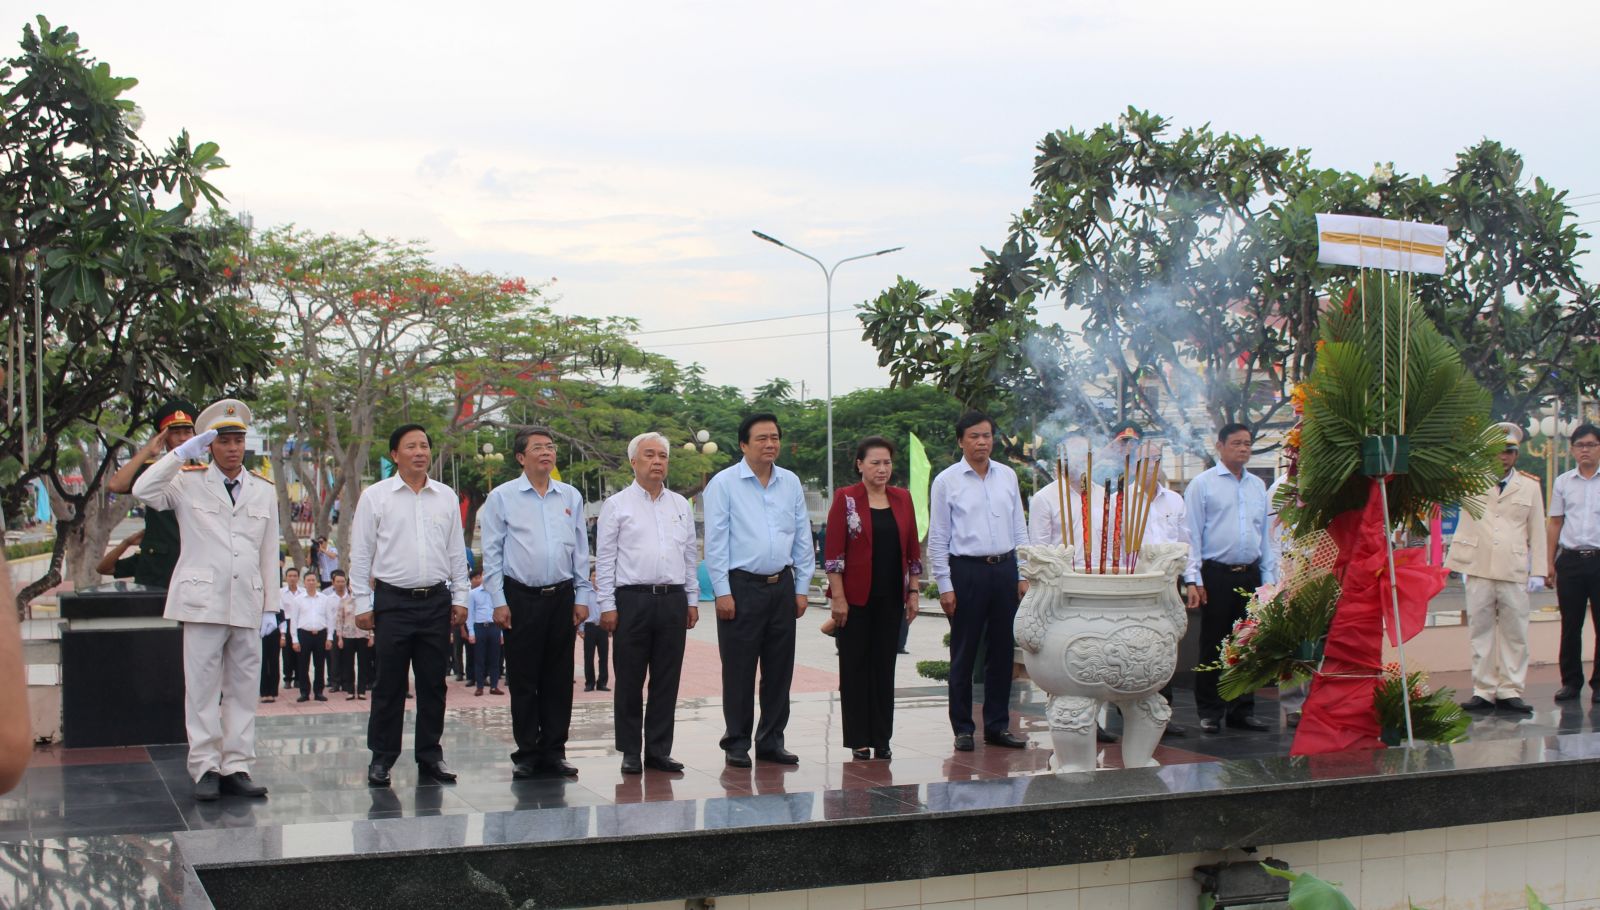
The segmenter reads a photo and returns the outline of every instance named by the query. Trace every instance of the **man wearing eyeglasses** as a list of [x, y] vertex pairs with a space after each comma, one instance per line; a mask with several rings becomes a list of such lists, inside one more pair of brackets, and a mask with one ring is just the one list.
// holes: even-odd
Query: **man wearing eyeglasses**
[[576, 776], [578, 769], [565, 760], [571, 718], [576, 628], [588, 617], [592, 594], [588, 538], [582, 493], [552, 476], [556, 463], [556, 447], [552, 430], [529, 426], [517, 432], [512, 449], [523, 473], [492, 490], [478, 516], [483, 535], [484, 585], [494, 605], [493, 620], [503, 630], [513, 732], [517, 748], [512, 754], [514, 780], [540, 776]]
[[[1555, 695], [1557, 701], [1576, 700], [1584, 683], [1582, 640], [1585, 611], [1589, 612], [1600, 631], [1600, 470], [1600, 427], [1586, 423], [1574, 429], [1568, 442], [1577, 467], [1558, 476], [1553, 485], [1548, 521], [1547, 542], [1549, 561], [1555, 567], [1554, 578], [1561, 618], [1561, 632], [1558, 662], [1562, 685]], [[1591, 701], [1600, 705], [1600, 636], [1596, 636], [1595, 664], [1590, 676]]]

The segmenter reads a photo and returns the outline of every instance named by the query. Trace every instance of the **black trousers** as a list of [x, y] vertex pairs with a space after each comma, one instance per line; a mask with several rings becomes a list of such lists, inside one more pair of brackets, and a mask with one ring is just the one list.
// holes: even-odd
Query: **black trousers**
[[279, 693], [279, 662], [280, 656], [279, 633], [275, 630], [270, 634], [262, 637], [262, 658], [260, 688], [260, 697], [276, 697]]
[[364, 694], [373, 684], [373, 648], [368, 639], [353, 639], [341, 638], [342, 644], [337, 650], [340, 677], [344, 682], [346, 690], [352, 694]]
[[[332, 691], [339, 691], [348, 685], [348, 681], [341, 672], [341, 659], [336, 645], [335, 650], [327, 652], [326, 657], [328, 689]], [[335, 637], [334, 630], [330, 628], [325, 633], [330, 640]]]
[[383, 587], [374, 592], [376, 677], [369, 720], [368, 743], [374, 762], [390, 768], [401, 754], [403, 726], [409, 677], [415, 673], [417, 705], [413, 754], [419, 763], [443, 760], [441, 744], [447, 684], [445, 680], [449, 656], [451, 603], [448, 588], [442, 587], [436, 595], [415, 599]]
[[1014, 553], [993, 564], [977, 559], [952, 556], [950, 560], [951, 583], [956, 597], [956, 608], [951, 623], [951, 664], [948, 686], [949, 718], [955, 734], [975, 733], [972, 709], [972, 678], [980, 641], [986, 641], [983, 715], [984, 733], [997, 734], [1009, 730], [1009, 702], [1013, 675], [1014, 653], [1013, 621], [1019, 605], [1017, 564]]
[[892, 734], [896, 660], [905, 611], [903, 602], [893, 597], [871, 599], [863, 606], [850, 605], [846, 624], [836, 632], [839, 658], [839, 671], [844, 745], [848, 748], [888, 748]]
[[297, 659], [299, 686], [302, 697], [310, 697], [313, 691], [317, 695], [323, 695], [325, 686], [327, 632], [299, 629], [297, 633], [297, 639], [300, 649], [296, 655]]
[[452, 628], [450, 633], [449, 648], [449, 664], [446, 672], [454, 674], [458, 680], [470, 675], [472, 665], [470, 653], [471, 648], [462, 629]]
[[510, 756], [515, 763], [551, 763], [564, 758], [571, 720], [576, 630], [572, 620], [576, 594], [571, 584], [547, 596], [506, 577], [504, 590], [511, 617], [511, 628], [505, 631], [504, 641], [513, 732], [517, 748]]
[[[286, 637], [284, 644], [279, 648], [285, 652], [282, 657], [283, 684], [285, 688], [297, 688], [296, 676], [297, 660], [288, 646], [288, 642], [292, 640]], [[280, 628], [284, 628], [285, 618], [283, 612], [278, 612], [278, 620]]]
[[[1258, 564], [1244, 571], [1234, 571], [1208, 560], [1201, 565], [1201, 581], [1206, 593], [1206, 603], [1200, 608], [1199, 663], [1203, 665], [1218, 661], [1221, 644], [1231, 631], [1235, 622], [1245, 616], [1249, 592], [1260, 586], [1261, 578]], [[1231, 702], [1225, 701], [1218, 693], [1219, 671], [1196, 671], [1194, 686], [1196, 705], [1200, 718], [1221, 721], [1226, 717], [1239, 718], [1252, 716], [1254, 703], [1253, 693]]]
[[[795, 587], [792, 568], [785, 568], [771, 585], [761, 578], [736, 570], [730, 573], [730, 591], [735, 603], [735, 617], [731, 620], [717, 619], [718, 644], [722, 667], [723, 711], [726, 731], [719, 744], [726, 751], [748, 751], [753, 744], [758, 755], [783, 749], [784, 735], [790, 712], [790, 689], [793, 673], [796, 638]], [[758, 667], [760, 672], [759, 699], [761, 711], [759, 727], [754, 721]]]
[[[616, 592], [617, 628], [614, 635], [616, 687], [614, 698], [615, 748], [625, 755], [639, 756], [642, 742], [644, 756], [665, 758], [671, 756], [675, 725], [675, 710], [686, 640], [688, 604], [683, 593], [656, 594], [620, 590]], [[648, 679], [648, 701], [644, 692]]]
[[469, 678], [480, 689], [487, 684], [491, 688], [498, 688], [501, 677], [503, 636], [500, 627], [491, 622], [485, 623], [474, 623], [474, 635], [475, 641], [472, 646], [472, 660]]
[[1594, 662], [1589, 679], [1590, 686], [1600, 691], [1600, 556], [1585, 558], [1575, 552], [1563, 551], [1556, 558], [1557, 597], [1561, 618], [1560, 641], [1558, 663], [1563, 686], [1581, 687], [1584, 681], [1582, 635], [1586, 612], [1592, 617], [1597, 631]]
[[[583, 626], [584, 650], [584, 673], [586, 686], [596, 685], [605, 686], [609, 684], [609, 633], [598, 625], [586, 622]], [[598, 676], [596, 666], [596, 657], [598, 657]]]

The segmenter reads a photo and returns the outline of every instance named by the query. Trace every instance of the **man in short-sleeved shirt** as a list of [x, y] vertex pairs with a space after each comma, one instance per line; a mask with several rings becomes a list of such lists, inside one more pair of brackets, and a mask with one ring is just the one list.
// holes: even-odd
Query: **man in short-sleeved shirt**
[[[1561, 619], [1561, 634], [1558, 660], [1562, 685], [1554, 697], [1559, 701], [1577, 699], [1583, 683], [1582, 637], [1585, 611], [1591, 614], [1600, 631], [1600, 428], [1584, 423], [1571, 434], [1569, 444], [1577, 467], [1556, 477], [1550, 502], [1547, 538], [1548, 561], [1553, 567]], [[1589, 679], [1592, 701], [1600, 704], [1600, 635], [1597, 635], [1594, 663]]]

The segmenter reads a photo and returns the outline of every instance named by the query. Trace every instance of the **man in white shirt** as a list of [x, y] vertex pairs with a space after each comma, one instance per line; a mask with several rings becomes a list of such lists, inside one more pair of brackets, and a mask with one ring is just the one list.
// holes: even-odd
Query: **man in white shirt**
[[[577, 768], [566, 761], [566, 745], [570, 731], [576, 628], [588, 614], [592, 591], [589, 580], [589, 550], [583, 497], [577, 489], [555, 478], [557, 448], [552, 430], [535, 426], [518, 430], [511, 449], [523, 473], [491, 490], [479, 514], [483, 543], [484, 586], [494, 603], [494, 623], [505, 632], [504, 646], [511, 699], [512, 733], [517, 746], [512, 755], [514, 780], [545, 774], [576, 776]], [[482, 669], [475, 674], [479, 689], [484, 685]]]
[[[288, 629], [288, 620], [295, 607], [298, 598], [303, 592], [300, 582], [301, 572], [297, 567], [290, 565], [283, 572], [283, 583], [280, 587], [278, 611], [280, 618], [280, 624], [285, 636], [280, 643], [285, 648], [289, 646]], [[283, 687], [288, 688], [297, 688], [297, 660], [290, 651], [283, 659]]]
[[[274, 611], [278, 599], [271, 585], [277, 572], [279, 528], [276, 499], [270, 481], [242, 469], [251, 412], [243, 402], [226, 398], [208, 407], [196, 422], [202, 431], [149, 466], [134, 483], [131, 493], [152, 508], [175, 511], [182, 543], [167, 595], [164, 618], [182, 622], [189, 768], [197, 801], [216, 800], [221, 794], [263, 798], [267, 789], [252, 782], [247, 770], [255, 757], [254, 734], [262, 653], [259, 637], [264, 614]], [[184, 468], [184, 462], [210, 452], [211, 464]]]
[[[621, 770], [627, 774], [641, 774], [644, 767], [670, 772], [680, 772], [684, 765], [672, 758], [676, 703], [687, 631], [698, 623], [697, 550], [692, 512], [685, 498], [665, 487], [671, 444], [660, 433], [646, 433], [631, 439], [628, 450], [636, 482], [604, 501], [597, 530], [596, 597], [602, 629], [613, 634], [616, 687], [614, 702], [615, 747], [623, 756]], [[643, 699], [646, 677], [649, 681], [648, 703]]]
[[1554, 698], [1559, 701], [1577, 699], [1584, 681], [1582, 639], [1585, 612], [1591, 613], [1597, 630], [1594, 662], [1589, 679], [1592, 701], [1600, 705], [1600, 428], [1587, 423], [1576, 428], [1568, 440], [1577, 467], [1556, 477], [1550, 502], [1547, 538], [1547, 563], [1555, 567], [1554, 577], [1561, 616], [1561, 634], [1558, 660], [1562, 684]]
[[1506, 441], [1499, 458], [1503, 473], [1495, 485], [1474, 503], [1481, 517], [1473, 518], [1473, 508], [1464, 508], [1444, 566], [1465, 575], [1466, 608], [1472, 656], [1473, 696], [1461, 707], [1476, 712], [1499, 710], [1530, 716], [1535, 710], [1523, 698], [1529, 656], [1527, 638], [1530, 608], [1528, 593], [1530, 577], [1541, 579], [1547, 574], [1542, 490], [1538, 481], [1515, 470], [1523, 431], [1513, 423], [1497, 424]]
[[466, 622], [469, 583], [459, 502], [452, 488], [427, 476], [432, 459], [431, 440], [423, 426], [408, 423], [391, 433], [389, 458], [396, 466], [396, 475], [366, 487], [355, 510], [351, 546], [350, 585], [357, 602], [357, 626], [374, 631], [377, 668], [367, 740], [373, 757], [368, 769], [368, 786], [390, 787], [390, 769], [400, 754], [408, 677], [415, 668], [417, 712], [413, 746], [420, 778], [451, 784], [458, 778], [444, 762], [440, 738], [443, 730], [450, 629]]
[[297, 672], [300, 682], [300, 695], [296, 702], [308, 702], [315, 692], [315, 701], [327, 701], [324, 691], [327, 659], [334, 643], [328, 632], [336, 620], [338, 599], [321, 590], [317, 573], [308, 573], [303, 580], [304, 592], [294, 596], [295, 611], [288, 618], [290, 642], [297, 661]]
[[980, 640], [987, 642], [983, 716], [985, 743], [1007, 748], [1024, 748], [1028, 741], [1009, 732], [1009, 707], [1014, 661], [1013, 620], [1028, 584], [1020, 578], [1016, 549], [1028, 543], [1024, 512], [1014, 470], [990, 457], [996, 433], [994, 421], [982, 412], [970, 411], [959, 419], [954, 430], [964, 457], [940, 473], [931, 485], [928, 551], [942, 606], [951, 624], [951, 665], [948, 680], [949, 715], [957, 751], [973, 751], [975, 726], [972, 710], [972, 675]]

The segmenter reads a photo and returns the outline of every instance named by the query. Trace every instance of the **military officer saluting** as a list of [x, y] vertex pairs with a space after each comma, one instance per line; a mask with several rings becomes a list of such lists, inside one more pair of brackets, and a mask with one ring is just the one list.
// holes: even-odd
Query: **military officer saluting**
[[[183, 624], [188, 760], [196, 800], [214, 800], [221, 794], [264, 798], [267, 789], [252, 782], [247, 770], [255, 757], [254, 729], [261, 656], [259, 633], [263, 615], [277, 611], [278, 516], [271, 481], [243, 470], [245, 435], [252, 416], [244, 402], [226, 398], [205, 409], [196, 422], [201, 432], [156, 461], [133, 484], [133, 494], [152, 508], [173, 511], [183, 540], [163, 616]], [[212, 456], [208, 465], [183, 465], [207, 452]]]
[[[195, 406], [185, 399], [175, 398], [166, 402], [154, 415], [156, 434], [130, 459], [115, 472], [107, 483], [110, 492], [120, 495], [130, 494], [137, 478], [144, 470], [155, 463], [161, 453], [174, 449], [194, 436]], [[134, 564], [134, 582], [148, 587], [167, 588], [179, 555], [180, 534], [176, 516], [172, 510], [146, 507], [144, 514], [145, 527]]]

